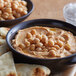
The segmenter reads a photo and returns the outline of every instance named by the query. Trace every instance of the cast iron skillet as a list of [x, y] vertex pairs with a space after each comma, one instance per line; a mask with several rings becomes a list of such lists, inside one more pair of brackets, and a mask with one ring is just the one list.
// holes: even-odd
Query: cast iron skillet
[[27, 15], [22, 16], [22, 17], [11, 20], [7, 20], [1, 21], [0, 19], [0, 26], [11, 26], [21, 22], [22, 21], [28, 17], [32, 12], [34, 7], [32, 1], [30, 0], [25, 0], [27, 3], [28, 12]]
[[23, 55], [23, 54], [17, 51], [13, 48], [11, 44], [11, 40], [14, 38], [17, 33], [17, 31], [28, 27], [37, 26], [54, 27], [60, 28], [71, 32], [75, 35], [76, 35], [76, 27], [68, 23], [62, 21], [50, 19], [39, 19], [35, 20], [32, 20], [24, 22], [19, 24], [14, 27], [8, 32], [6, 40], [9, 46], [12, 50], [14, 56], [15, 62], [20, 62], [32, 64], [37, 64], [44, 65], [54, 70], [58, 70], [57, 71], [61, 69], [62, 68], [63, 69], [66, 65], [75, 64], [76, 62], [76, 53], [69, 56], [63, 58], [49, 59], [44, 59], [32, 57], [26, 56], [28, 55]]

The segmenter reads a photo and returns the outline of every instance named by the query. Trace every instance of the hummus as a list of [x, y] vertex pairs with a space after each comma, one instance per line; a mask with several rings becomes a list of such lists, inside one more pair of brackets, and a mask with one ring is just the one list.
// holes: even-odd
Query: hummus
[[71, 55], [71, 54], [76, 53], [76, 37], [74, 36], [73, 35], [71, 32], [63, 30], [58, 28], [42, 27], [32, 27], [24, 29], [18, 31], [17, 35], [16, 35], [15, 39], [12, 40], [12, 44], [15, 49], [20, 52], [26, 55], [34, 57], [43, 58], [59, 58]]

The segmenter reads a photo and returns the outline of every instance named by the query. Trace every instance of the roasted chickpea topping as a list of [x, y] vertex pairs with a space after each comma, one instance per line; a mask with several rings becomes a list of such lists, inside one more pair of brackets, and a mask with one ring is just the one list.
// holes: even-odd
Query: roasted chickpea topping
[[28, 40], [31, 44], [35, 42], [33, 41], [34, 39], [33, 38], [29, 38]]
[[31, 38], [32, 37], [31, 33], [27, 33], [26, 38]]
[[40, 42], [35, 45], [38, 47], [42, 47], [43, 45], [44, 44]]
[[51, 37], [53, 34], [52, 30], [51, 32], [48, 32], [47, 35], [49, 37]]
[[15, 19], [15, 18], [11, 13], [8, 17], [8, 19]]
[[49, 56], [56, 57], [56, 52], [54, 50], [50, 50], [49, 55]]
[[30, 42], [26, 39], [25, 40], [25, 46], [29, 47], [30, 46]]
[[35, 38], [34, 41], [34, 43], [39, 43], [41, 41], [37, 38]]
[[37, 49], [36, 47], [36, 51], [40, 51], [38, 52], [42, 51], [42, 48], [38, 47]]
[[48, 42], [48, 39], [46, 35], [42, 35], [42, 39], [41, 42], [45, 44], [49, 43]]
[[59, 38], [60, 41], [65, 42], [65, 39], [62, 37]]
[[63, 42], [59, 40], [55, 43], [60, 47], [64, 46], [63, 45]]
[[54, 49], [55, 48], [58, 50], [60, 47], [58, 45], [54, 45]]
[[39, 33], [37, 36], [36, 34], [36, 38], [39, 38], [41, 41], [42, 37]]
[[34, 28], [31, 32], [32, 35], [35, 35], [36, 34], [36, 30]]
[[19, 47], [22, 48], [22, 49], [26, 47], [24, 44], [20, 44]]
[[35, 49], [35, 44], [33, 44], [30, 46], [30, 50], [34, 51]]
[[64, 48], [69, 51], [70, 50], [70, 46], [67, 42], [67, 44], [65, 44]]
[[26, 6], [28, 4], [24, 1], [19, 2], [24, 6]]
[[8, 18], [9, 14], [6, 12], [5, 11], [2, 15], [3, 18], [6, 19]]
[[[27, 6], [27, 2], [26, 1], [18, 0], [0, 0], [0, 20], [9, 20], [18, 18], [27, 14], [28, 13], [27, 10], [28, 12]], [[8, 15], [6, 14], [6, 18], [5, 16], [5, 13], [7, 13], [8, 13]], [[9, 15], [11, 14], [11, 17], [7, 16]]]
[[[76, 53], [76, 37], [74, 37], [72, 33], [68, 33], [70, 32], [64, 30], [64, 31], [60, 29], [57, 28], [53, 29], [55, 28], [41, 27], [31, 27], [29, 28], [28, 28], [18, 31], [18, 34], [17, 34], [15, 39], [12, 40], [12, 43], [14, 47], [16, 50], [20, 50], [24, 52], [25, 53], [30, 56], [30, 55], [35, 57], [46, 58], [58, 58], [68, 56], [74, 53]], [[17, 11], [13, 11], [14, 15], [19, 12], [17, 12]], [[7, 16], [9, 15], [6, 13], [7, 15], [4, 17], [8, 18]], [[20, 44], [19, 45], [19, 46], [16, 45]]]
[[67, 41], [69, 38], [67, 34], [63, 34], [62, 37]]
[[48, 41], [48, 46], [51, 46], [49, 47], [54, 46], [54, 41], [50, 38]]

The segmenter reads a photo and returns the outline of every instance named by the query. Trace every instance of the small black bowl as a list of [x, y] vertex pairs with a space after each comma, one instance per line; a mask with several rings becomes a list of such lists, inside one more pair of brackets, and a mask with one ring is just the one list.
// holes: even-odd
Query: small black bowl
[[5, 20], [1, 21], [0, 19], [0, 26], [11, 26], [19, 23], [28, 17], [32, 12], [34, 7], [32, 1], [30, 0], [25, 0], [27, 3], [28, 13], [25, 15], [19, 18], [14, 19], [10, 20]]
[[64, 66], [72, 64], [75, 64], [76, 62], [76, 53], [69, 56], [63, 58], [49, 59], [45, 59], [33, 57], [30, 57], [19, 52], [14, 49], [11, 44], [11, 40], [14, 38], [17, 33], [17, 31], [28, 27], [37, 26], [53, 27], [55, 27], [63, 29], [71, 32], [75, 35], [76, 35], [76, 27], [68, 23], [62, 21], [50, 19], [39, 19], [35, 20], [32, 20], [24, 22], [19, 24], [14, 27], [8, 32], [7, 37], [6, 39], [7, 43], [12, 50], [14, 56], [15, 62], [22, 62], [32, 64], [37, 64], [44, 65], [54, 70], [58, 70], [57, 71], [61, 69], [62, 68], [63, 70]]

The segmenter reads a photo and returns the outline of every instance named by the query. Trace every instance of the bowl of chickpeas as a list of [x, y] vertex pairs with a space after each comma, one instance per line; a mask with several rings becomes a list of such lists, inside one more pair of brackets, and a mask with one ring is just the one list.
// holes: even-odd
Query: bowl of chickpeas
[[0, 0], [0, 26], [9, 26], [17, 24], [24, 20], [32, 13], [33, 9], [33, 3], [29, 0]]
[[66, 67], [63, 66], [67, 66], [67, 65], [76, 63], [75, 56], [76, 58], [76, 27], [71, 24], [58, 20], [50, 19], [35, 19], [37, 20], [32, 20], [21, 23], [11, 29], [8, 33], [6, 39], [8, 45], [13, 53], [14, 57], [14, 60], [16, 57], [16, 60], [14, 61], [27, 63], [31, 64], [35, 64], [44, 65], [54, 70], [54, 71], [57, 70], [57, 71]]

